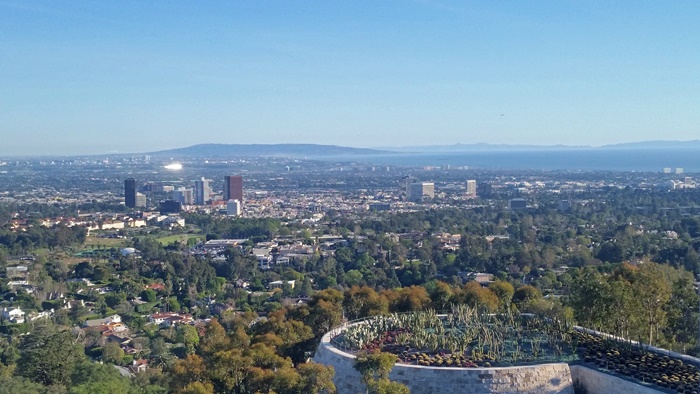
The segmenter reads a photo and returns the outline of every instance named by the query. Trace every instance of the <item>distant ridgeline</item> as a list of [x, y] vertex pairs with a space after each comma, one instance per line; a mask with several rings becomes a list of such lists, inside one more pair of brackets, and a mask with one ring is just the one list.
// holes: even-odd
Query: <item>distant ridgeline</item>
[[303, 144], [201, 144], [183, 148], [147, 153], [150, 155], [158, 156], [185, 157], [189, 156], [194, 157], [254, 157], [265, 156], [296, 157], [319, 156], [350, 155], [362, 155], [385, 154], [390, 152], [371, 149], [346, 147], [331, 145]]
[[688, 172], [700, 172], [700, 164], [696, 159], [700, 153], [700, 141], [651, 141], [645, 142], [607, 145], [599, 147], [554, 145], [550, 146], [493, 144], [464, 144], [433, 146], [387, 147], [374, 149], [312, 144], [201, 144], [188, 147], [147, 153], [154, 156], [166, 156], [174, 158], [197, 157], [228, 158], [261, 157], [313, 158], [323, 160], [358, 162], [376, 165], [389, 165], [411, 167], [446, 166], [457, 168], [486, 168], [509, 169], [614, 171], [633, 171], [660, 172], [665, 168], [681, 168]]

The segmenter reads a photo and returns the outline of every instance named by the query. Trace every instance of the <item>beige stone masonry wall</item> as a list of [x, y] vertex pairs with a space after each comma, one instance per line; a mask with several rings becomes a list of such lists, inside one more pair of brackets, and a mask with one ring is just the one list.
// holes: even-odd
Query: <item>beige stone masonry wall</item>
[[661, 391], [619, 378], [584, 366], [576, 365], [570, 366], [572, 378], [575, 383], [577, 381], [586, 388], [588, 394], [661, 394]]

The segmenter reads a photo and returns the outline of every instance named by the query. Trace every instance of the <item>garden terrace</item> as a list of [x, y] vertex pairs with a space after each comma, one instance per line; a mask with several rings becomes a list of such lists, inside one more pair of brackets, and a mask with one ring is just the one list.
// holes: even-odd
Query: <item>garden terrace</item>
[[353, 353], [364, 351], [380, 351], [393, 353], [399, 357], [398, 363], [438, 367], [498, 367], [572, 361], [577, 358], [571, 340], [572, 327], [564, 322], [527, 315], [512, 313], [495, 314], [481, 313], [476, 308], [460, 305], [453, 307], [449, 314], [439, 314], [431, 310], [375, 317], [349, 327], [333, 336], [332, 344], [340, 349]]
[[684, 393], [700, 393], [700, 372], [698, 368], [698, 359], [669, 352], [571, 325], [564, 322], [530, 315], [509, 313], [497, 314], [481, 313], [476, 309], [461, 305], [454, 306], [448, 314], [438, 314], [431, 310], [374, 317], [347, 324], [328, 333], [328, 344], [351, 356], [361, 352], [381, 351], [393, 353], [398, 357], [397, 366], [412, 366], [425, 368], [496, 369], [542, 365], [574, 364], [663, 392]]

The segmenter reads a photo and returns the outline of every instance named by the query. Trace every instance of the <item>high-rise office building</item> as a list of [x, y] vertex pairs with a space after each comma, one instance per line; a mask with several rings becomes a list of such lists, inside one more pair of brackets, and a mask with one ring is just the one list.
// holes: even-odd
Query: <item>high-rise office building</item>
[[412, 184], [417, 182], [417, 178], [413, 176], [410, 175], [403, 178], [403, 184], [405, 188], [405, 191], [407, 199], [410, 199], [411, 187]]
[[145, 207], [147, 204], [147, 198], [144, 194], [137, 192], [136, 194], [135, 201], [135, 205], [138, 207]]
[[212, 198], [210, 197], [211, 193], [211, 189], [210, 184], [211, 181], [202, 177], [200, 180], [196, 180], [194, 189], [195, 195], [194, 197], [196, 205], [203, 205]]
[[466, 187], [466, 191], [467, 195], [472, 196], [476, 196], [477, 194], [477, 185], [476, 180], [467, 180]]
[[434, 183], [430, 182], [415, 182], [410, 185], [409, 194], [409, 200], [415, 202], [421, 202], [424, 197], [434, 198], [435, 193]]
[[241, 212], [241, 208], [240, 201], [238, 200], [231, 200], [227, 201], [226, 209], [227, 215], [232, 216], [240, 216]]
[[243, 202], [243, 181], [241, 176], [226, 176], [224, 186], [224, 195], [223, 197], [224, 201], [234, 200], [238, 200], [239, 202]]
[[134, 178], [129, 178], [124, 181], [125, 197], [124, 201], [126, 206], [130, 208], [136, 208], [136, 182]]
[[173, 191], [173, 200], [180, 202], [183, 205], [191, 205], [194, 201], [194, 194], [192, 189], [188, 188], [181, 187]]

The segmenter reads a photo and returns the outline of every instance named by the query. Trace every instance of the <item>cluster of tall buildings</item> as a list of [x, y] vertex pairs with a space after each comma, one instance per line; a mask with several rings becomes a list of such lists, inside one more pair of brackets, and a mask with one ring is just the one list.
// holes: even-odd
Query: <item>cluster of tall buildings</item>
[[[420, 182], [414, 176], [409, 176], [404, 178], [405, 193], [408, 201], [417, 202], [422, 202], [427, 199], [431, 199], [435, 198], [435, 184], [432, 182]], [[466, 197], [477, 197], [477, 184], [476, 180], [466, 180]]]
[[[180, 207], [183, 205], [205, 205], [212, 201], [213, 192], [211, 186], [211, 180], [203, 178], [194, 181], [194, 188], [180, 187], [176, 189], [172, 189], [172, 200], [168, 200], [161, 202], [161, 206], [167, 208], [166, 211], [180, 211], [176, 207]], [[240, 215], [243, 198], [243, 180], [241, 176], [225, 176], [224, 181], [223, 200], [226, 206], [227, 214], [232, 215]], [[147, 202], [144, 194], [138, 192], [135, 178], [129, 178], [124, 181], [124, 201], [126, 206], [130, 208], [145, 207]], [[168, 191], [164, 187], [162, 191]]]

